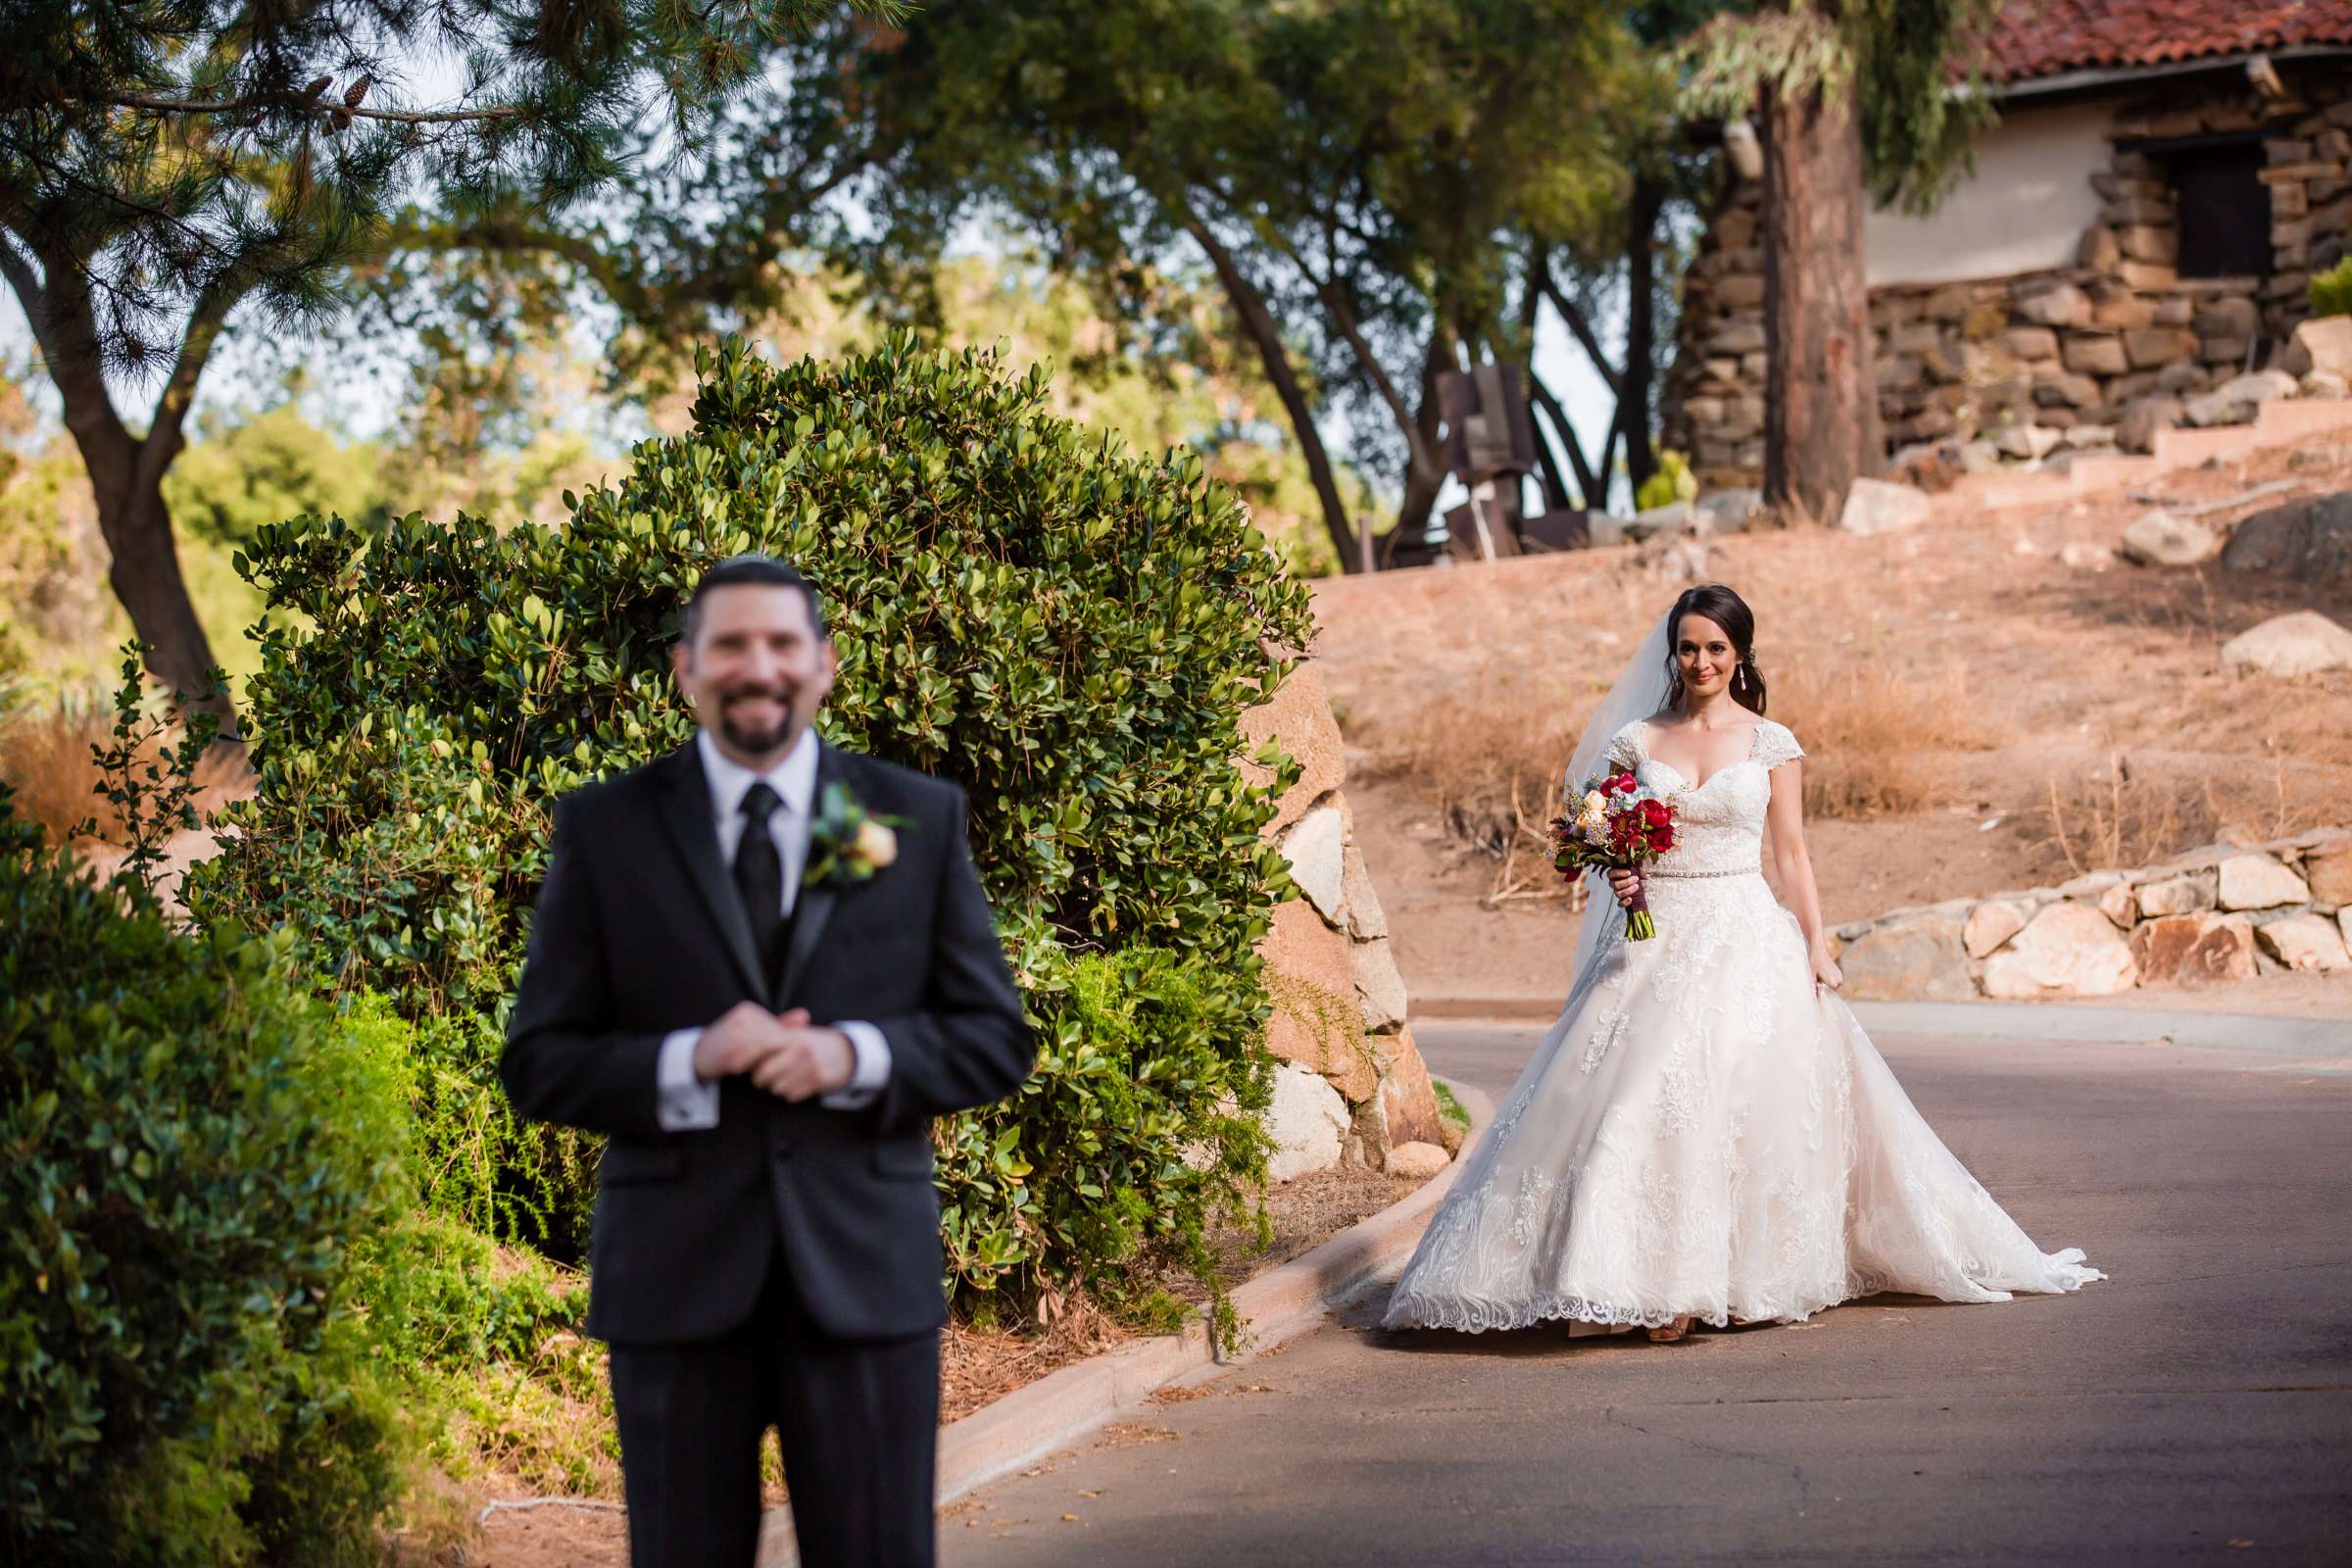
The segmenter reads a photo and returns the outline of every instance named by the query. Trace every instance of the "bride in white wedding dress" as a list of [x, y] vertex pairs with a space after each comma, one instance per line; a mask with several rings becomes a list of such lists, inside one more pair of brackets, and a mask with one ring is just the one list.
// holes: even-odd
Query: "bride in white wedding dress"
[[[2077, 1249], [2043, 1253], [1936, 1138], [1842, 1001], [1801, 831], [1801, 749], [1788, 728], [1764, 718], [1765, 687], [1751, 656], [1753, 615], [1733, 590], [1713, 584], [1684, 592], [1596, 714], [1567, 777], [1572, 789], [1606, 760], [1674, 802], [1677, 844], [1643, 875], [1657, 935], [1628, 942], [1623, 915], [1597, 899], [1585, 914], [1570, 997], [1434, 1218], [1395, 1290], [1385, 1323], [1481, 1332], [1556, 1319], [1646, 1328], [1655, 1340], [1679, 1339], [1690, 1325], [1800, 1320], [1839, 1301], [1887, 1290], [1970, 1302], [2008, 1300], [2012, 1292], [2066, 1293], [2101, 1276]], [[1775, 900], [1760, 871], [1766, 827], [1792, 910]], [[1615, 874], [1621, 903], [1635, 881]]]

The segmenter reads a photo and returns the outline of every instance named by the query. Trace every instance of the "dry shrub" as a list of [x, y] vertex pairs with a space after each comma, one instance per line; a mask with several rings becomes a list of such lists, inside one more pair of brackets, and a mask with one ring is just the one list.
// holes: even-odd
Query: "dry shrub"
[[1433, 806], [1449, 836], [1500, 862], [1489, 902], [1538, 895], [1568, 896], [1550, 867], [1546, 824], [1560, 812], [1564, 772], [1581, 730], [1582, 716], [1531, 692], [1481, 686], [1472, 692], [1443, 697], [1381, 730], [1373, 773], [1402, 778]]
[[1956, 666], [1933, 683], [1902, 674], [1884, 662], [1866, 660], [1829, 669], [1797, 662], [1776, 678], [1773, 717], [1788, 724], [1806, 750], [1804, 806], [1810, 817], [1860, 820], [1916, 813], [1960, 798], [1946, 783], [1952, 770], [1940, 764], [1949, 753], [1989, 749], [1994, 739], [1973, 716], [1962, 671]]
[[[92, 750], [112, 744], [114, 716], [105, 707], [77, 694], [65, 694], [43, 707], [27, 707], [0, 715], [0, 778], [15, 790], [11, 808], [19, 818], [40, 824], [50, 843], [63, 845], [81, 823], [94, 821], [95, 836], [111, 843], [122, 843], [123, 825], [119, 809], [97, 791], [100, 780]], [[248, 788], [246, 767], [226, 759], [218, 747], [196, 768], [197, 808], [207, 815]], [[179, 734], [174, 730], [155, 736], [141, 751], [141, 762], [169, 767], [170, 750]]]
[[2069, 780], [2049, 779], [2044, 807], [2050, 837], [2073, 872], [2144, 865], [2217, 841], [2263, 842], [2340, 820], [2344, 814], [2342, 788], [2324, 772], [2275, 757], [2266, 770], [2182, 772], [2136, 766], [2126, 754], [2116, 753], [2099, 772]]

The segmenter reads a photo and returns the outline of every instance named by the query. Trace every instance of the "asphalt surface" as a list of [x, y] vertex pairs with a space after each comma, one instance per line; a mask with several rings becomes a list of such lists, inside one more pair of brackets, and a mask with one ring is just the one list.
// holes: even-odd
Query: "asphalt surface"
[[[1961, 1157], [2045, 1249], [2080, 1244], [2110, 1277], [2073, 1296], [1968, 1306], [1883, 1296], [1790, 1326], [1699, 1336], [1675, 1347], [1541, 1328], [1508, 1335], [1382, 1334], [1377, 1300], [1263, 1357], [1244, 1361], [945, 1512], [941, 1554], [950, 1568], [1064, 1564], [1337, 1565], [1692, 1562], [2352, 1563], [2352, 1054], [2290, 1047], [2280, 1051], [1884, 1036], [1879, 1043], [1916, 1102]], [[1502, 1098], [1540, 1030], [1435, 1024], [1417, 1032], [1434, 1072]]]

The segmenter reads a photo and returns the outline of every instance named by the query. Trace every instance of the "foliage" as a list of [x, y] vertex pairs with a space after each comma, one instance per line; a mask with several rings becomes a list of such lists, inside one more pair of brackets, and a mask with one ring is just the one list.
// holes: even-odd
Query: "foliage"
[[[758, 68], [760, 51], [818, 13], [821, 0], [730, 0], [687, 10], [650, 0], [555, 7], [523, 20], [500, 0], [456, 0], [424, 10], [396, 0], [346, 0], [255, 9], [223, 0], [143, 0], [92, 10], [74, 0], [37, 0], [13, 10], [9, 71], [0, 79], [0, 178], [9, 229], [43, 266], [75, 273], [94, 303], [96, 345], [121, 366], [151, 365], [165, 345], [158, 330], [192, 303], [205, 315], [222, 295], [254, 298], [278, 317], [306, 318], [331, 301], [334, 267], [423, 180], [459, 210], [522, 190], [552, 205], [573, 201], [613, 175], [649, 106], [663, 105], [676, 125]], [[466, 88], [452, 104], [417, 104], [402, 79], [406, 63], [453, 44], [463, 52]], [[45, 292], [64, 293], [66, 278], [50, 275]]]
[[[1434, 376], [1469, 355], [1523, 359], [1532, 333], [1530, 245], [1615, 256], [1634, 150], [1666, 140], [1663, 85], [1609, 7], [1587, 0], [1360, 0], [1280, 8], [1213, 0], [1102, 5], [1089, 0], [947, 1], [887, 29], [841, 18], [784, 50], [786, 96], [731, 120], [711, 156], [678, 178], [631, 194], [643, 243], [617, 286], [627, 295], [657, 286], [672, 310], [696, 299], [755, 319], [775, 298], [774, 236], [819, 248], [907, 319], [937, 322], [937, 264], [975, 217], [1004, 222], [1092, 291], [1104, 315], [1148, 332], [1163, 321], [1156, 279], [1213, 277], [1227, 297], [1236, 340], [1260, 358], [1315, 482], [1326, 531], [1345, 547], [1353, 521], [1323, 447], [1322, 425], [1347, 430], [1356, 465], [1389, 493], [1402, 475], [1408, 523], [1420, 521], [1440, 483]], [[1559, 112], [1558, 84], [1572, 82], [1579, 112]], [[848, 187], [856, 204], [822, 199]]]
[[[1038, 1098], [1039, 1123], [966, 1120], [946, 1132], [949, 1208], [971, 1217], [954, 1267], [959, 1286], [1028, 1298], [1111, 1267], [1107, 1250], [1171, 1240], [1166, 1213], [1086, 1227], [1073, 1217], [1088, 1185], [1172, 1202], [1251, 1177], [1250, 1152], [1215, 1106], [1255, 1096], [1264, 997], [1253, 949], [1288, 874], [1255, 837], [1271, 807], [1237, 771], [1240, 710], [1269, 694], [1312, 630], [1304, 588], [1286, 579], [1233, 499], [1186, 453], [1147, 463], [1045, 411], [1045, 377], [1007, 375], [991, 354], [925, 352], [904, 336], [835, 364], [764, 365], [733, 341], [708, 360], [689, 436], [641, 445], [626, 482], [583, 496], [563, 532], [398, 520], [372, 541], [337, 518], [261, 528], [249, 564], [273, 606], [306, 620], [264, 629], [264, 672], [252, 688], [262, 792], [233, 810], [238, 840], [191, 878], [191, 906], [209, 918], [291, 924], [335, 988], [383, 990], [405, 1017], [461, 1041], [446, 1076], [453, 1107], [494, 1095], [481, 1069], [517, 969], [554, 795], [683, 744], [693, 728], [665, 671], [680, 603], [704, 566], [743, 548], [791, 558], [822, 587], [843, 658], [825, 726], [830, 739], [956, 780], [969, 792], [973, 847], [1046, 1038], [1062, 1042], [1065, 1017], [1092, 1018], [1062, 1050], [1075, 1083]], [[1217, 1156], [1208, 1181], [1144, 1172], [1131, 1149], [1084, 1123], [1102, 1093], [1085, 1034], [1177, 1015], [1196, 1020], [1177, 1056], [1187, 1075], [1149, 1124], [1163, 1167], [1198, 1143]], [[524, 1161], [509, 1140], [492, 1191], [550, 1202], [536, 1229], [561, 1239], [585, 1202], [581, 1150]], [[1115, 1004], [1070, 968], [1085, 954], [1112, 952], [1134, 996]], [[502, 1234], [535, 1234], [511, 1202], [492, 1215]], [[979, 1127], [986, 1126], [990, 1187], [977, 1183]], [[1167, 953], [1182, 975], [1153, 968], [1138, 947]]]
[[1875, 203], [1915, 213], [1929, 212], [1969, 166], [1972, 140], [1996, 115], [1982, 78], [1986, 44], [2003, 0], [1791, 0], [1785, 8], [1717, 16], [1692, 32], [1676, 51], [1688, 74], [1682, 99], [1689, 112], [1722, 118], [1748, 115], [1765, 87], [1799, 98], [1817, 91], [1833, 99], [1851, 98], [1861, 133], [1866, 177]]
[[374, 1056], [334, 1048], [332, 1014], [292, 979], [286, 940], [173, 931], [143, 885], [128, 877], [98, 888], [6, 816], [0, 796], [0, 1135], [12, 1156], [0, 1168], [0, 1383], [9, 1411], [0, 1540], [12, 1559], [63, 1563], [339, 1562], [371, 1555], [370, 1525], [394, 1492], [396, 1407], [364, 1360], [346, 1294], [351, 1240], [381, 1224], [398, 1202], [398, 1101]]
[[[1166, 949], [1136, 945], [1110, 953], [1070, 954], [1047, 937], [1024, 950], [1020, 978], [1040, 1036], [1038, 1068], [1014, 1098], [958, 1120], [941, 1136], [941, 1184], [950, 1199], [942, 1217], [954, 1275], [979, 1289], [1035, 1264], [1040, 1254], [1079, 1260], [1079, 1280], [1121, 1306], [1137, 1294], [1127, 1264], [1149, 1250], [1189, 1264], [1213, 1293], [1214, 1331], [1228, 1343], [1240, 1329], [1203, 1239], [1204, 1223], [1216, 1209], [1240, 1212], [1262, 1182], [1271, 1146], [1258, 1115], [1270, 1102], [1271, 1079], [1218, 1012], [1230, 1004], [1207, 984], [1209, 971]], [[1058, 1294], [1040, 1303], [1050, 1313]]]
[[2309, 284], [2309, 296], [2312, 314], [2319, 317], [2352, 314], [2352, 258], [2347, 258], [2328, 270], [2313, 274]]
[[1442, 1080], [1432, 1078], [1433, 1091], [1438, 1102], [1441, 1115], [1448, 1122], [1463, 1132], [1468, 1132], [1471, 1119], [1467, 1110], [1460, 1102], [1449, 1084]]
[[1637, 496], [1637, 507], [1642, 511], [1679, 502], [1695, 501], [1698, 491], [1697, 481], [1689, 465], [1687, 455], [1672, 449], [1663, 449], [1658, 453], [1658, 468], [1642, 486]]
[[164, 481], [164, 495], [174, 518], [192, 534], [233, 544], [243, 544], [258, 526], [311, 512], [338, 514], [355, 521], [381, 522], [386, 507], [385, 489], [378, 471], [383, 456], [373, 443], [345, 443], [310, 422], [290, 400], [243, 420], [207, 420], [197, 441], [177, 460]]

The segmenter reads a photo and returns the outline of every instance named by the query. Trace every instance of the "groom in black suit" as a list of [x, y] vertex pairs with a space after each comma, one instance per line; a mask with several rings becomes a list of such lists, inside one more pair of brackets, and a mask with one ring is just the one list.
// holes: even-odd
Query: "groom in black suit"
[[590, 1335], [609, 1341], [634, 1568], [750, 1568], [758, 1552], [760, 1434], [777, 1427], [803, 1563], [931, 1564], [943, 1264], [929, 1130], [932, 1118], [1004, 1097], [1028, 1074], [1034, 1052], [964, 836], [960, 790], [820, 743], [811, 727], [839, 666], [811, 586], [781, 562], [739, 556], [713, 567], [693, 593], [672, 668], [702, 726], [692, 746], [562, 800], [500, 1075], [522, 1115], [608, 1134], [592, 1239]]

